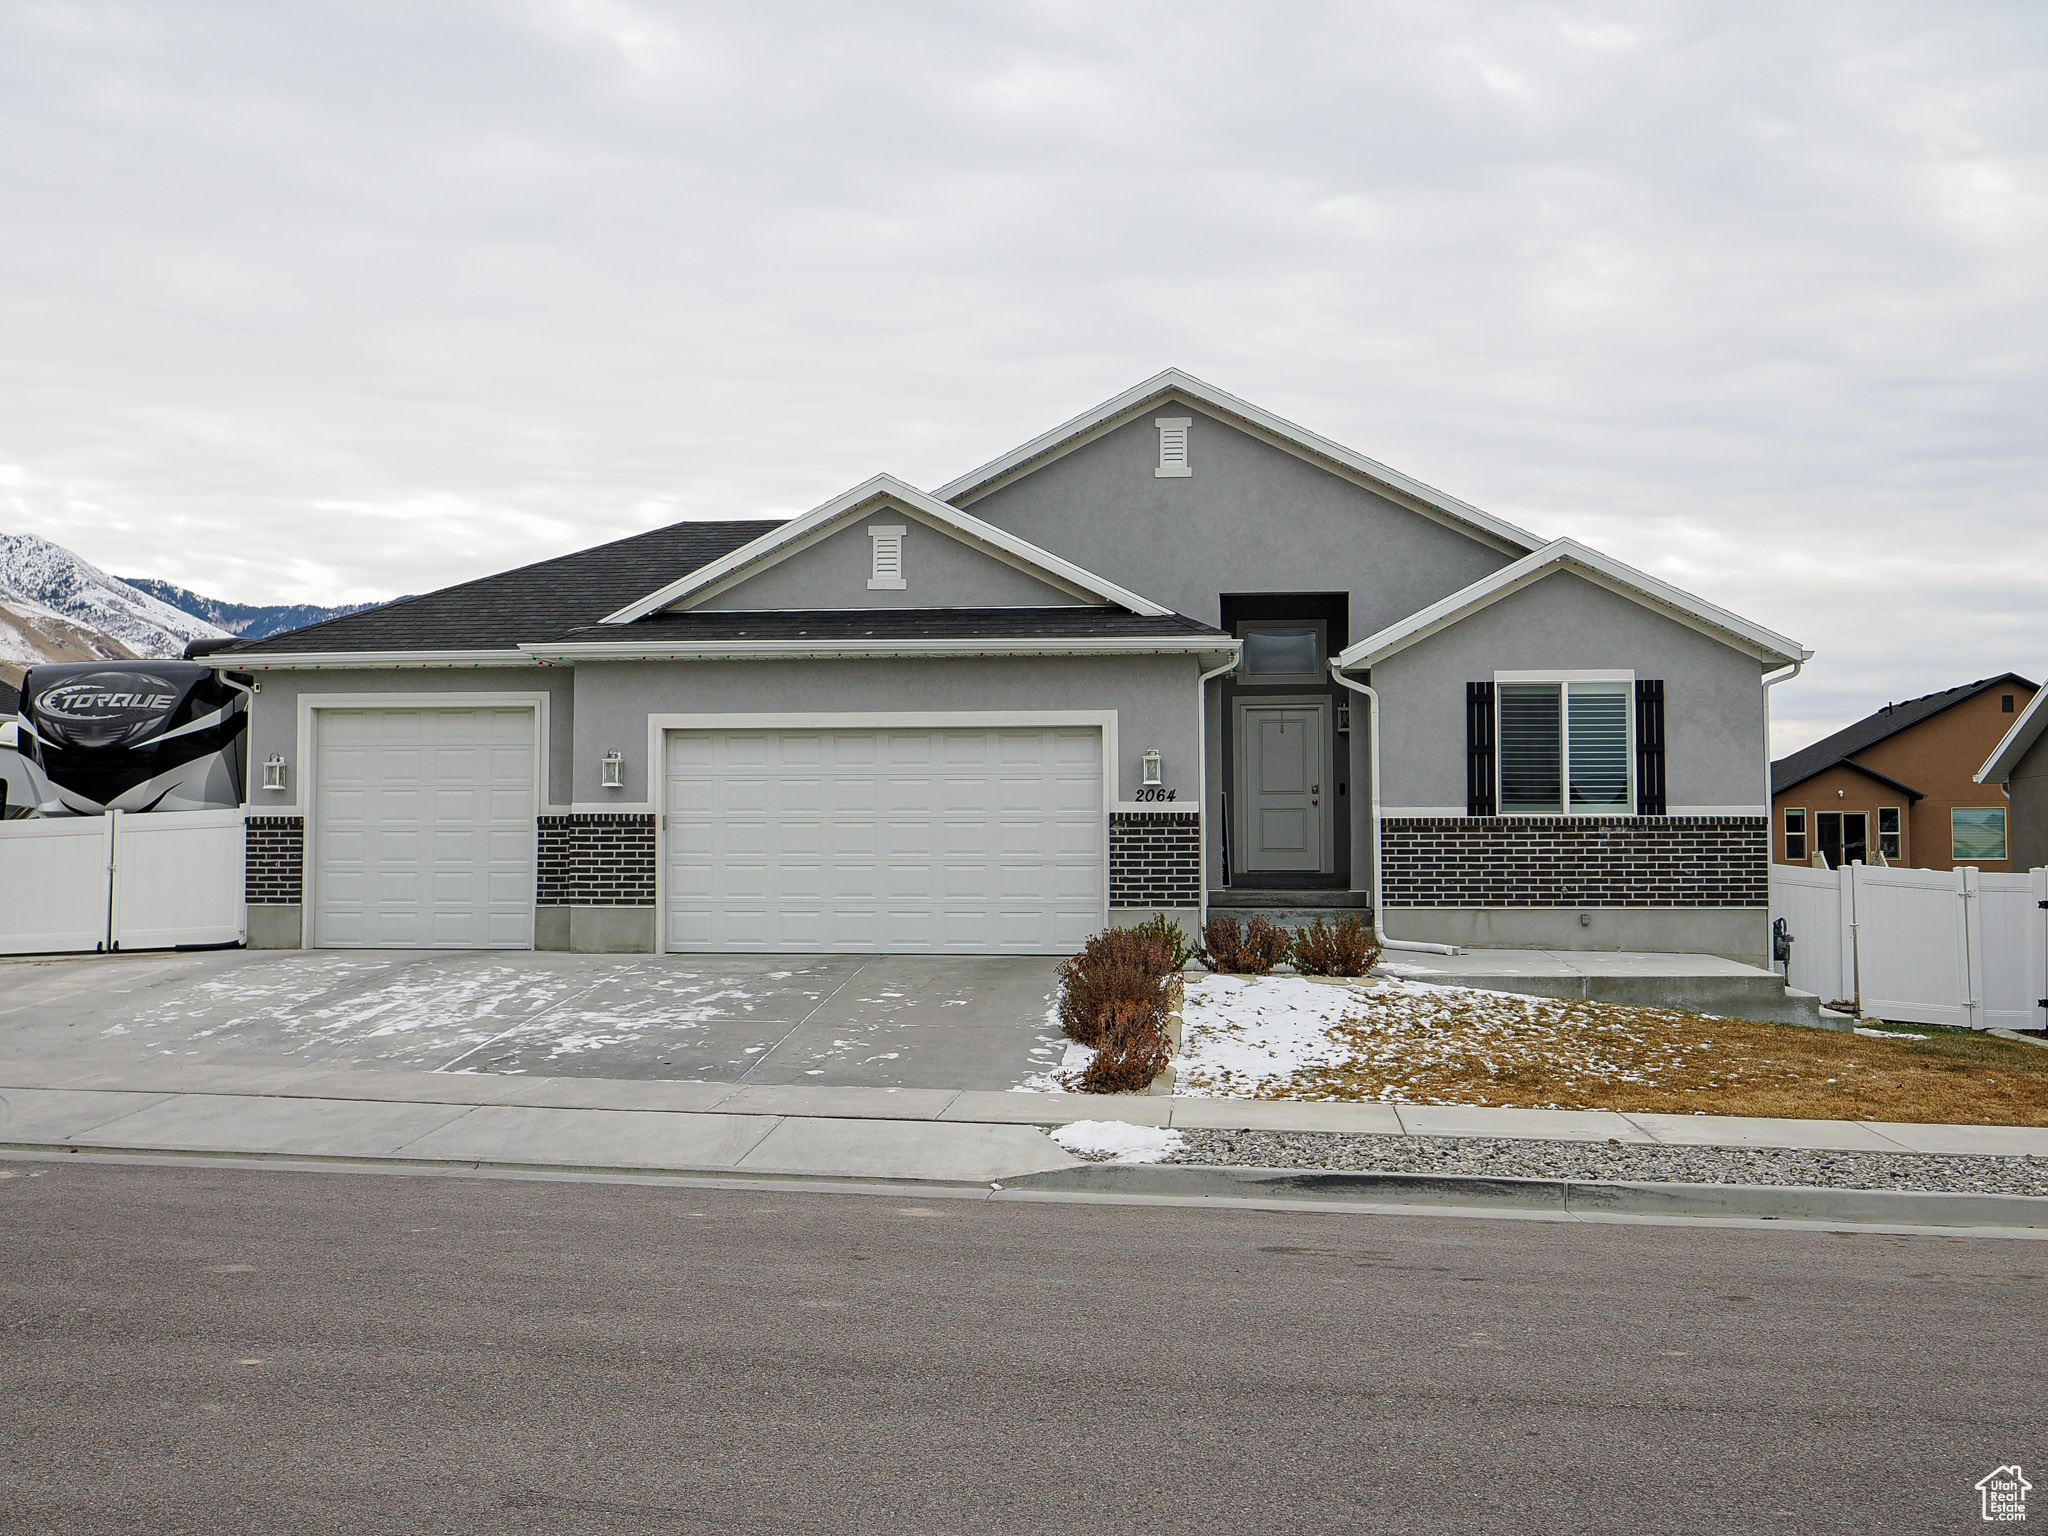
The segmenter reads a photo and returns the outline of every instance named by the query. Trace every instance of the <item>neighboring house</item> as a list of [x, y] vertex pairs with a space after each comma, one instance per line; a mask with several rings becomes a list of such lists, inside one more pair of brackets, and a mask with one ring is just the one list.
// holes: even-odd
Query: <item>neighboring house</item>
[[1764, 955], [1767, 949], [1766, 674], [1803, 660], [1799, 645], [1568, 540], [1548, 542], [1173, 370], [930, 493], [880, 475], [790, 522], [686, 523], [267, 639], [208, 647], [211, 660], [255, 677], [250, 806], [247, 867], [252, 942], [275, 945], [491, 945], [629, 951], [1067, 951], [1100, 925], [1165, 910], [1190, 927], [1224, 887], [1313, 889], [1362, 907], [1383, 881], [1386, 927], [1399, 938]]
[[1817, 853], [1832, 867], [1859, 861], [1944, 870], [1964, 865], [1999, 871], [2011, 868], [2007, 804], [2002, 792], [1986, 789], [1974, 776], [1986, 755], [2036, 696], [2035, 684], [2009, 673], [1891, 705], [1772, 765], [1774, 857], [1778, 862], [1809, 864]]
[[16, 686], [0, 679], [0, 720], [12, 719], [19, 715], [20, 691]]
[[2023, 871], [2048, 866], [2048, 709], [2042, 704], [2048, 693], [2038, 693], [2014, 721], [1975, 775], [1976, 781], [2007, 800], [2010, 820], [2010, 869]]

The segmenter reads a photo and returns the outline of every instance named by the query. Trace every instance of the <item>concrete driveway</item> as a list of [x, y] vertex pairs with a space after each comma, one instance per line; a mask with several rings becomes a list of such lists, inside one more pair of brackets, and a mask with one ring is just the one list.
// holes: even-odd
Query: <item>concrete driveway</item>
[[1048, 1017], [1057, 960], [1042, 957], [762, 956], [598, 956], [519, 952], [349, 951], [226, 951], [195, 954], [114, 956], [0, 964], [0, 1054], [205, 1063], [845, 1086], [1007, 1089], [1058, 1061], [1063, 1044]]

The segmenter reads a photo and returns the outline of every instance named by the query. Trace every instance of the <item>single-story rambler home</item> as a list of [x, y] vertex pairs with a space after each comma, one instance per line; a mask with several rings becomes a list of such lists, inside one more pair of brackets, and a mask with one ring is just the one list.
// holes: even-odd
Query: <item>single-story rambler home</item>
[[605, 951], [1064, 952], [1098, 927], [1164, 910], [1192, 927], [1218, 892], [1354, 892], [1396, 938], [1465, 944], [1687, 951], [1760, 959], [1767, 952], [1767, 688], [1809, 655], [1794, 642], [1571, 540], [1546, 541], [1185, 374], [1169, 370], [930, 493], [881, 474], [790, 521], [687, 522], [288, 633], [209, 650], [212, 664], [254, 675], [247, 872], [251, 942], [275, 946], [503, 946]]

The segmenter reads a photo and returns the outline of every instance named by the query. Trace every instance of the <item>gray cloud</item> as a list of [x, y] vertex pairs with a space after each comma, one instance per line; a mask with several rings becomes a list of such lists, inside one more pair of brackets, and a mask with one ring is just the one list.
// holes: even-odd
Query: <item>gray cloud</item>
[[643, 6], [610, 0], [491, 5], [44, 5], [0, 9], [0, 528], [55, 537], [97, 563], [241, 600], [354, 599], [417, 590], [678, 518], [798, 511], [882, 467], [932, 485], [1172, 362], [1542, 533], [1572, 533], [1815, 646], [1810, 676], [1777, 691], [1782, 745], [1879, 703], [2002, 669], [2048, 672], [2048, 410], [2048, 13], [2033, 5], [882, 5]]

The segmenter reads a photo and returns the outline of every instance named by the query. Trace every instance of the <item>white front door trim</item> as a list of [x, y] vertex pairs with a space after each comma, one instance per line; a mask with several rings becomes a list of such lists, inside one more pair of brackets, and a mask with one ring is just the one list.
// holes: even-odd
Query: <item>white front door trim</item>
[[666, 782], [667, 761], [666, 738], [670, 731], [741, 731], [902, 729], [1097, 728], [1102, 734], [1104, 887], [1101, 893], [1105, 924], [1108, 907], [1107, 810], [1117, 804], [1117, 712], [1111, 711], [966, 711], [649, 713], [646, 761], [656, 827], [656, 953], [668, 953], [666, 915], [668, 908], [667, 873], [669, 848], [665, 796], [652, 795], [652, 785]]

